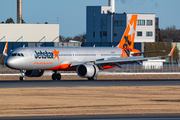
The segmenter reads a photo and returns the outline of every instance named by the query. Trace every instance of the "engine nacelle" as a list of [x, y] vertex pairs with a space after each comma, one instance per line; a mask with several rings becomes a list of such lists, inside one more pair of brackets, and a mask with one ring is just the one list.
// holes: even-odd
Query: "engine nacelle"
[[26, 70], [25, 72], [25, 76], [30, 77], [39, 77], [43, 75], [44, 71], [45, 70]]
[[96, 77], [97, 76], [99, 72], [99, 68], [95, 65], [89, 64], [82, 64], [78, 66], [76, 72], [77, 70], [77, 74], [81, 77], [90, 78]]

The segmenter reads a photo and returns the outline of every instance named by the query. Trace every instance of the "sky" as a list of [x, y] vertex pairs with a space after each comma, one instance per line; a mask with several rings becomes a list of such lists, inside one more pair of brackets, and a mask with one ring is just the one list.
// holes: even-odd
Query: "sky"
[[[54, 24], [59, 24], [60, 28], [60, 35], [64, 36], [65, 37], [74, 37], [75, 35], [79, 35], [85, 33], [86, 33], [86, 6], [107, 6], [108, 4], [108, 0], [22, 0], [22, 17], [26, 23], [33, 24], [37, 23], [38, 22], [42, 24], [46, 22]], [[122, 12], [131, 13], [154, 13], [158, 18], [159, 16], [159, 27], [160, 29], [164, 29], [173, 25], [175, 25], [177, 29], [180, 29], [180, 0], [115, 0], [115, 12], [118, 13], [124, 13]], [[4, 21], [5, 22], [7, 18], [13, 18], [14, 22], [17, 22], [17, 0], [0, 0], [0, 22]]]

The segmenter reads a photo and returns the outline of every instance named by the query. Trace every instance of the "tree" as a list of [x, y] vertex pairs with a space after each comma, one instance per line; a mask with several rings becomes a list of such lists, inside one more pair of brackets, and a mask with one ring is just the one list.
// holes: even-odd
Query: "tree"
[[159, 41], [157, 42], [164, 42], [163, 38], [161, 34], [161, 31], [159, 29], [158, 33]]
[[[154, 51], [167, 50], [164, 52], [148, 53], [144, 54], [145, 57], [150, 57], [161, 56], [165, 56], [169, 54], [172, 48], [172, 43], [170, 42], [157, 42], [155, 43], [145, 43], [144, 50], [145, 52], [150, 51]], [[178, 47], [176, 47], [173, 54], [173, 61], [176, 61], [176, 63], [179, 59], [179, 53], [178, 55], [179, 51], [177, 48]], [[171, 61], [171, 58], [169, 58], [169, 61]]]
[[64, 42], [69, 42], [70, 39], [71, 41], [72, 37], [68, 37], [66, 38], [65, 38]]
[[84, 33], [82, 37], [82, 40], [80, 41], [85, 42], [86, 40], [86, 34]]
[[86, 38], [86, 34], [84, 33], [85, 34], [81, 34], [74, 37], [73, 40], [77, 40], [83, 42], [85, 42]]
[[15, 23], [13, 19], [12, 18], [8, 18], [6, 21], [6, 23]]
[[77, 36], [76, 36], [72, 39], [75, 40], [81, 41], [81, 37], [83, 36], [79, 35]]
[[161, 29], [161, 34], [165, 42], [173, 42], [171, 41], [175, 42], [179, 42], [180, 40], [180, 30], [177, 30], [175, 25], [169, 27], [168, 26], [165, 30]]
[[59, 42], [64, 42], [65, 39], [66, 38], [60, 35], [59, 36]]
[[84, 32], [83, 34], [77, 35], [72, 38], [73, 37], [68, 37], [64, 38], [66, 37], [60, 35], [59, 38], [59, 42], [69, 42], [69, 40], [74, 39], [72, 40], [77, 40], [83, 42], [85, 42], [86, 38], [86, 34]]

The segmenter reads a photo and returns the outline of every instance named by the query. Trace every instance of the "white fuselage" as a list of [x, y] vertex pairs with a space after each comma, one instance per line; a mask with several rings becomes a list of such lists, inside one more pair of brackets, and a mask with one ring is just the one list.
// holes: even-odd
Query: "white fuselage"
[[115, 58], [120, 57], [122, 53], [122, 49], [115, 47], [26, 47], [24, 48], [19, 48], [12, 51], [7, 58], [5, 62], [7, 66], [14, 69], [25, 70], [50, 70], [50, 69], [60, 65], [79, 62], [94, 61], [100, 59]]

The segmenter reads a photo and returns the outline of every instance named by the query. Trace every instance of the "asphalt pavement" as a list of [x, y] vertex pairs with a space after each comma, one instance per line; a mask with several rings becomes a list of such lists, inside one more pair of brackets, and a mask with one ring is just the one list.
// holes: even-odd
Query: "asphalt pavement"
[[180, 114], [146, 114], [142, 115], [99, 115], [83, 116], [52, 116], [36, 117], [8, 117], [0, 118], [0, 119], [7, 120], [33, 120], [31, 119], [36, 120], [180, 120]]
[[167, 79], [149, 80], [145, 79], [147, 80], [97, 80], [93, 81], [81, 80], [63, 80], [59, 81], [47, 80], [26, 80], [22, 81], [14, 80], [1, 80], [0, 83], [0, 88], [15, 88], [32, 87], [87, 87], [85, 86], [89, 87], [112, 86], [179, 86], [180, 84], [180, 79]]

